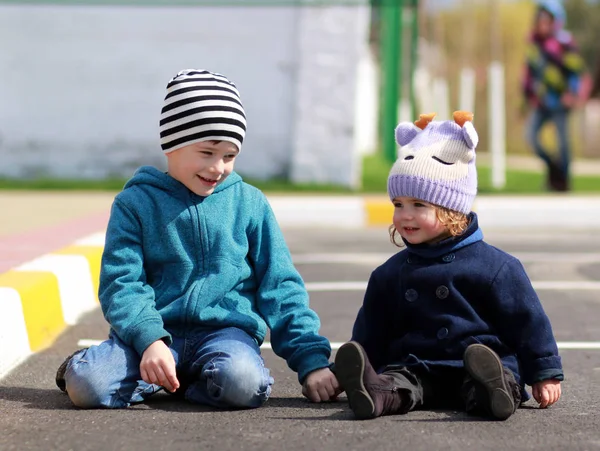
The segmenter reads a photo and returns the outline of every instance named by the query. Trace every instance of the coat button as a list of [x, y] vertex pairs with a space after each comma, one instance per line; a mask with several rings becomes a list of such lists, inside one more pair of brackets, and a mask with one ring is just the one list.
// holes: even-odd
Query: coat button
[[449, 332], [449, 330], [445, 327], [438, 329], [437, 335], [438, 339], [442, 339], [447, 337]]
[[409, 302], [413, 302], [417, 300], [418, 298], [418, 293], [416, 290], [412, 289], [408, 289], [405, 293], [405, 299]]
[[409, 256], [406, 261], [407, 261], [407, 263], [411, 264], [412, 262], [412, 260]]
[[436, 295], [439, 299], [443, 299], [447, 298], [449, 294], [449, 290], [446, 286], [442, 285], [436, 289]]
[[443, 262], [448, 263], [452, 262], [455, 258], [455, 254], [454, 253], [450, 253], [450, 254], [445, 255], [442, 259]]

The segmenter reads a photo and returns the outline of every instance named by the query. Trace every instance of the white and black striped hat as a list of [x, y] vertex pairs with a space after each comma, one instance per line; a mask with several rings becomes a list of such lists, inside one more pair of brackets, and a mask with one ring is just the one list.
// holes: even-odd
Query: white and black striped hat
[[246, 129], [246, 117], [239, 93], [235, 85], [223, 75], [203, 70], [187, 69], [181, 71], [169, 81], [160, 120], [160, 127], [161, 147], [166, 154], [187, 145], [203, 141], [227, 141], [236, 145], [240, 151]]

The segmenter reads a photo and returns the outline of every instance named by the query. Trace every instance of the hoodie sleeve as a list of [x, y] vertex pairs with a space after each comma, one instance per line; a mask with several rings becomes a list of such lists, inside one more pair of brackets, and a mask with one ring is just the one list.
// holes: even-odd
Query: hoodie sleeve
[[99, 293], [99, 298], [104, 315], [111, 327], [126, 344], [133, 347], [141, 356], [149, 345], [158, 340], [162, 339], [170, 346], [172, 337], [164, 328], [162, 319], [155, 307], [154, 290], [147, 284], [141, 238], [142, 233], [140, 221], [117, 197], [112, 207], [106, 235], [106, 240], [102, 260]]
[[547, 379], [564, 380], [561, 361], [550, 322], [532, 285], [521, 263], [513, 257], [502, 266], [491, 284], [491, 295], [490, 299], [493, 303], [494, 323], [503, 342], [515, 351], [520, 362], [524, 382], [529, 385]]
[[329, 366], [329, 359], [331, 352], [330, 342], [325, 338], [319, 335], [320, 321], [317, 315], [309, 306], [309, 299], [303, 280], [294, 266], [282, 233], [266, 198], [261, 193], [258, 197], [254, 217], [256, 222], [249, 234], [250, 247], [249, 255], [255, 271], [257, 283], [257, 300], [258, 308], [270, 329], [272, 346], [275, 353], [286, 360], [289, 367], [298, 374], [299, 382], [303, 383], [306, 376], [312, 371]]

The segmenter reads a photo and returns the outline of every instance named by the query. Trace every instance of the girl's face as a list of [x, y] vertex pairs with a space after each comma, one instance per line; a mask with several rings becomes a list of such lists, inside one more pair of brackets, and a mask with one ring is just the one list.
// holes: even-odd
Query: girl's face
[[450, 236], [446, 226], [438, 220], [436, 212], [436, 207], [424, 201], [407, 197], [397, 197], [393, 199], [394, 208], [393, 223], [400, 236], [411, 244], [418, 244], [425, 243], [432, 244]]

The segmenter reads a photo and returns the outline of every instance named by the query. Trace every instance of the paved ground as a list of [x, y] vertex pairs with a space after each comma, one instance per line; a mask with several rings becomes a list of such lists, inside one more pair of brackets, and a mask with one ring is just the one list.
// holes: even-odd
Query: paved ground
[[61, 225], [91, 215], [103, 213], [109, 210], [116, 193], [110, 192], [99, 192], [87, 191], [83, 192], [73, 191], [62, 192], [58, 191], [28, 191], [9, 190], [0, 192], [0, 208], [5, 213], [11, 212], [3, 216], [0, 222], [0, 237], [15, 234], [22, 234], [36, 231], [40, 229]]
[[[564, 384], [564, 396], [556, 406], [544, 411], [537, 410], [531, 402], [505, 423], [485, 421], [452, 411], [424, 411], [360, 422], [353, 420], [344, 398], [335, 403], [315, 405], [302, 398], [295, 375], [270, 351], [263, 352], [276, 380], [272, 396], [264, 408], [251, 411], [216, 411], [175, 401], [168, 395], [159, 394], [146, 404], [119, 411], [84, 411], [72, 407], [67, 397], [54, 386], [54, 372], [65, 356], [75, 350], [80, 339], [104, 339], [107, 327], [98, 311], [89, 314], [79, 325], [67, 330], [51, 348], [29, 359], [0, 383], [0, 450], [179, 450], [190, 449], [325, 450], [400, 449], [423, 450], [600, 450], [600, 350], [562, 350], [567, 380]], [[553, 323], [557, 341], [600, 341], [598, 289], [583, 290], [560, 281], [600, 281], [600, 243], [596, 231], [565, 233], [555, 230], [526, 233], [487, 230], [487, 240], [521, 257], [533, 281], [553, 281], [559, 289], [540, 289], [539, 294]], [[316, 282], [366, 281], [376, 262], [382, 261], [396, 250], [388, 243], [385, 228], [363, 230], [285, 230], [286, 236], [300, 270], [309, 285]], [[315, 291], [311, 293], [312, 305], [322, 318], [322, 332], [334, 342], [347, 341], [363, 293], [359, 290]]]
[[0, 222], [0, 274], [44, 254], [67, 246], [77, 239], [102, 230], [106, 227], [109, 210], [116, 193], [96, 192], [55, 192], [33, 191], [0, 191], [0, 211], [3, 212]]

